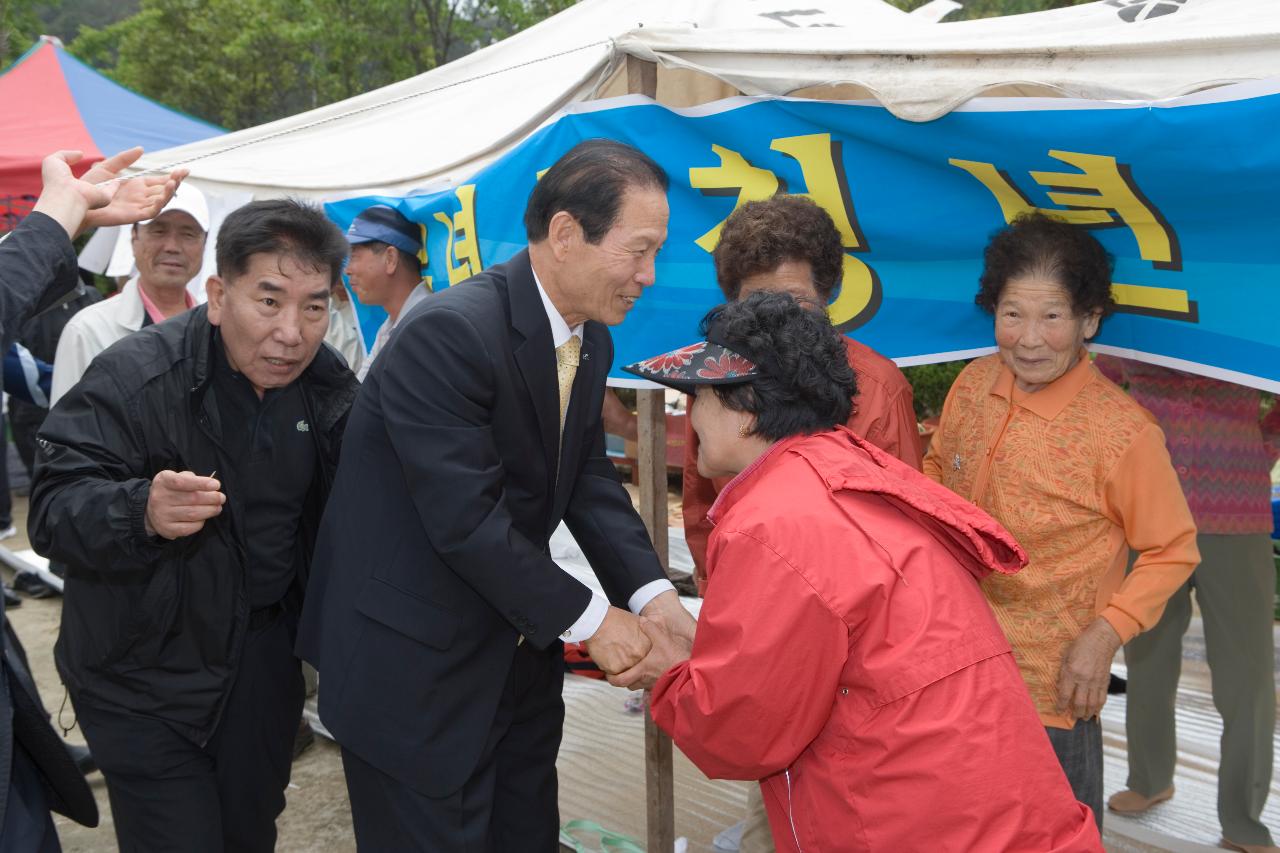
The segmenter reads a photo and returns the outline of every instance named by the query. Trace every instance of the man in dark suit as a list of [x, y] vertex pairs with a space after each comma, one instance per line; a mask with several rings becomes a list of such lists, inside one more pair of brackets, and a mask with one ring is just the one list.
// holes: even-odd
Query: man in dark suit
[[[341, 744], [357, 839], [362, 850], [555, 852], [558, 835], [556, 759], [563, 721], [561, 640], [584, 641], [598, 665], [614, 673], [643, 658], [650, 646], [635, 616], [643, 613], [691, 637], [693, 624], [666, 578], [639, 518], [605, 455], [601, 417], [605, 380], [614, 354], [607, 326], [619, 324], [654, 277], [654, 257], [667, 236], [666, 175], [658, 165], [633, 147], [592, 139], [576, 146], [546, 172], [529, 199], [524, 219], [530, 246], [515, 257], [420, 303], [405, 316], [367, 378], [353, 409], [334, 491], [325, 514], [299, 638], [299, 653], [321, 671], [320, 717]], [[609, 594], [607, 602], [560, 569], [549, 557], [548, 539], [563, 518]]]
[[[137, 147], [103, 160], [77, 180], [70, 167], [82, 158], [81, 152], [61, 151], [46, 158], [42, 165], [43, 190], [31, 213], [0, 244], [0, 346], [6, 348], [29, 318], [53, 305], [77, 284], [76, 257], [72, 240], [86, 227], [126, 224], [154, 216], [171, 197], [186, 171], [107, 184], [139, 157], [143, 150]], [[0, 852], [53, 853], [61, 849], [49, 811], [54, 810], [86, 825], [97, 826], [98, 812], [94, 797], [67, 750], [49, 722], [21, 644], [0, 607]]]

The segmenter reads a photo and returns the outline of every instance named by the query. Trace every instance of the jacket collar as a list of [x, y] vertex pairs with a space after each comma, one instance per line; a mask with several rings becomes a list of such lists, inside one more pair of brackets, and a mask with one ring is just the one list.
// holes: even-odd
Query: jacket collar
[[991, 386], [990, 393], [1028, 410], [1046, 420], [1054, 420], [1093, 378], [1094, 372], [1087, 348], [1082, 347], [1075, 365], [1057, 379], [1042, 389], [1026, 395], [1015, 394], [1014, 375], [1001, 359], [1000, 369]]
[[[950, 550], [962, 550], [970, 559], [966, 567], [979, 579], [992, 572], [1010, 574], [1018, 571], [1028, 562], [1025, 552], [1008, 532], [987, 513], [856, 435], [842, 424], [827, 432], [795, 436], [777, 442], [723, 489], [707, 516], [714, 525], [753, 490], [754, 486], [785, 458], [800, 457], [823, 482], [837, 506], [839, 492], [877, 493], [925, 525], [946, 533], [942, 544]], [[786, 501], [786, 496], [770, 495], [772, 501]]]
[[768, 463], [784, 449], [798, 441], [804, 436], [793, 436], [774, 443], [748, 466], [730, 480], [720, 492], [707, 514], [707, 518], [713, 525], [738, 501], [740, 496], [750, 491], [749, 484], [758, 478], [760, 472], [768, 467]]
[[513, 354], [530, 396], [542, 440], [547, 470], [553, 472], [557, 470], [560, 446], [559, 401], [555, 351], [550, 323], [535, 281], [527, 249], [523, 249], [506, 263], [507, 274], [506, 289], [512, 328], [519, 340], [513, 341]]

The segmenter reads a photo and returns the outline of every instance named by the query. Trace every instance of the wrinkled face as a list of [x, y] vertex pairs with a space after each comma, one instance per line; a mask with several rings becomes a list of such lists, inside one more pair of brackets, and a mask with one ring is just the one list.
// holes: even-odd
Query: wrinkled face
[[311, 362], [322, 344], [328, 327], [329, 271], [302, 265], [291, 255], [259, 253], [251, 256], [246, 273], [232, 281], [224, 281], [215, 275], [208, 282], [209, 321], [219, 327], [228, 362], [233, 368], [245, 376], [260, 396], [268, 389], [284, 387], [296, 380]]
[[805, 260], [786, 260], [770, 272], [752, 274], [742, 279], [737, 299], [741, 300], [758, 291], [787, 293], [803, 304], [819, 308], [825, 307], [820, 302], [817, 290], [813, 283], [812, 266]]
[[668, 206], [665, 195], [660, 189], [631, 186], [625, 192], [616, 222], [597, 245], [588, 243], [577, 225], [566, 247], [558, 289], [560, 300], [553, 299], [571, 328], [588, 319], [610, 325], [620, 324], [645, 288], [655, 282], [655, 257], [667, 237]]
[[995, 309], [995, 335], [1000, 357], [1013, 374], [1018, 388], [1029, 393], [1039, 390], [1062, 376], [1075, 364], [1084, 341], [1095, 334], [1099, 323], [1099, 313], [1075, 315], [1069, 292], [1057, 281], [1033, 275], [1010, 279], [1004, 288]]
[[346, 273], [351, 287], [361, 304], [382, 306], [387, 302], [392, 279], [386, 268], [388, 254], [394, 254], [394, 248], [381, 244], [360, 243], [352, 245], [346, 268]]
[[194, 218], [184, 211], [173, 210], [162, 214], [148, 223], [136, 226], [133, 232], [132, 246], [140, 280], [148, 286], [163, 288], [184, 288], [190, 280], [196, 276], [201, 267], [206, 235]]
[[726, 408], [712, 389], [708, 386], [699, 386], [688, 415], [699, 440], [697, 466], [699, 474], [707, 478], [735, 476], [756, 456], [750, 440], [741, 435], [743, 427], [751, 422], [749, 415]]

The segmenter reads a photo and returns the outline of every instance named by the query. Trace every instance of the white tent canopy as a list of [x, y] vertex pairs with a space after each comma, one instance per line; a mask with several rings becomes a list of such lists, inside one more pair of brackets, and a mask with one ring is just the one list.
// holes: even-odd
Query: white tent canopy
[[[750, 95], [795, 95], [832, 100], [873, 97], [900, 118], [915, 121], [934, 120], [978, 95], [1056, 96], [1100, 100], [1158, 100], [1192, 93], [1208, 87], [1280, 75], [1280, 3], [1273, 0], [1112, 0], [1046, 12], [877, 32], [812, 29], [787, 38], [759, 29], [646, 28], [619, 37], [618, 50], [674, 68], [692, 70], [723, 81]], [[1170, 14], [1143, 18], [1137, 13], [1166, 5]]]
[[687, 106], [741, 93], [848, 99], [874, 97], [901, 118], [928, 121], [979, 94], [1065, 96], [1099, 99], [1154, 100], [1232, 82], [1280, 75], [1280, 4], [1271, 0], [1111, 0], [1046, 12], [959, 23], [933, 23], [930, 15], [911, 16], [879, 0], [814, 0], [801, 5], [779, 0], [585, 0], [565, 11], [502, 42], [421, 75], [339, 103], [207, 141], [149, 154], [139, 165], [154, 169], [183, 161], [191, 169], [193, 181], [213, 195], [249, 192], [259, 197], [286, 194], [331, 198], [381, 191], [398, 194], [468, 176], [574, 102], [626, 93], [625, 57], [634, 56], [659, 63], [658, 101], [673, 106]]

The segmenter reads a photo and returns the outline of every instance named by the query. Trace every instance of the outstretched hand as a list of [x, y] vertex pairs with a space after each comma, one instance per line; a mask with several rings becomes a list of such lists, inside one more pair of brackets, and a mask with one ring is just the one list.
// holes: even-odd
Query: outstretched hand
[[43, 189], [34, 209], [55, 219], [73, 239], [83, 228], [127, 224], [154, 218], [170, 199], [188, 172], [183, 168], [165, 175], [145, 176], [114, 182], [121, 172], [136, 161], [143, 153], [142, 147], [135, 147], [107, 158], [90, 168], [81, 179], [74, 176], [71, 167], [83, 158], [81, 151], [59, 151], [46, 157], [42, 164]]

